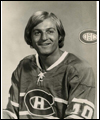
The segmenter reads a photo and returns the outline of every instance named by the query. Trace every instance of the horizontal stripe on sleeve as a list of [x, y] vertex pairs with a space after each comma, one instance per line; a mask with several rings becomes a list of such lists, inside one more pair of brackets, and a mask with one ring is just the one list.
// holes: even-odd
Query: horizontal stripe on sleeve
[[67, 105], [68, 103], [69, 102], [63, 99], [54, 97], [56, 98], [53, 99], [57, 102], [62, 103], [63, 103]]
[[93, 108], [94, 108], [94, 104], [86, 99], [79, 99], [75, 98], [71, 101], [73, 102], [84, 103], [85, 103]]
[[26, 93], [20, 93], [20, 97], [23, 97], [25, 94]]
[[15, 102], [11, 101], [11, 104], [15, 107], [19, 107], [19, 104]]

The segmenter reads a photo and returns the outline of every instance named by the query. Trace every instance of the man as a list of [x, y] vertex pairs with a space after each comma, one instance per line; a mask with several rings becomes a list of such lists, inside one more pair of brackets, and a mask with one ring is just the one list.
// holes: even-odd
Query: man
[[30, 17], [30, 18], [25, 29], [25, 39], [26, 43], [36, 50], [38, 54], [28, 56], [21, 60], [18, 66], [12, 75], [12, 85], [9, 92], [10, 93], [9, 102], [6, 109], [4, 111], [4, 118], [13, 119], [92, 119], [93, 117], [94, 112], [95, 86], [95, 82], [93, 73], [92, 69], [88, 63], [80, 59], [71, 53], [65, 52], [67, 51], [63, 51], [59, 48], [62, 48], [64, 44], [65, 32], [63, 26], [61, 22], [53, 13], [49, 13], [44, 11], [39, 11]]

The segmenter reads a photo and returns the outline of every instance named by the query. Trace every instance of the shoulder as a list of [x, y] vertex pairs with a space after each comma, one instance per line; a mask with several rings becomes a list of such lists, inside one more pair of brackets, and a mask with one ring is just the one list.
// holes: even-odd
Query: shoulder
[[21, 80], [19, 79], [21, 75], [26, 75], [24, 74], [30, 73], [34, 68], [34, 70], [37, 69], [36, 60], [35, 55], [29, 55], [23, 58], [23, 59], [19, 61], [19, 63], [15, 69], [12, 74], [12, 80], [13, 82], [17, 80], [17, 81]]
[[23, 58], [22, 59], [20, 62], [31, 61], [35, 61], [35, 54], [26, 56]]
[[78, 71], [90, 68], [91, 70], [91, 65], [87, 62], [89, 61], [87, 61], [81, 57], [77, 56], [72, 53], [69, 53], [66, 59], [66, 64], [72, 68], [73, 67]]
[[93, 70], [91, 66], [87, 61], [80, 57], [78, 57], [75, 55], [71, 53], [69, 53], [66, 59], [67, 62], [66, 63], [68, 67], [69, 78], [71, 79], [75, 77], [76, 79], [77, 77], [78, 83], [80, 80], [81, 83], [86, 85], [89, 84], [87, 85], [93, 86], [94, 80], [94, 75]]
[[30, 62], [36, 63], [36, 61], [35, 54], [31, 55], [29, 55], [24, 57], [24, 58], [21, 59], [19, 63], [22, 65], [26, 63], [32, 63]]
[[77, 56], [72, 53], [69, 53], [66, 59], [66, 63], [68, 67], [69, 72], [71, 76], [74, 75], [74, 74], [78, 76], [78, 78], [85, 76], [92, 75], [93, 75], [93, 70], [91, 66], [88, 62], [89, 61], [87, 61], [81, 57]]
[[21, 70], [22, 69], [26, 70], [24, 71], [29, 71], [33, 68], [32, 67], [36, 66], [36, 61], [35, 54], [33, 55], [29, 55], [25, 57], [21, 60], [20, 61], [17, 67], [17, 69]]

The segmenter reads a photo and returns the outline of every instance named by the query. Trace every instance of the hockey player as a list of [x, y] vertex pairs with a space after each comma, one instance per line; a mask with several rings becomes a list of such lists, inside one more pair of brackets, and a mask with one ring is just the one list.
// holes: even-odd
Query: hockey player
[[28, 56], [21, 60], [19, 64], [12, 74], [12, 84], [9, 91], [10, 97], [9, 96], [9, 101], [7, 107], [3, 112], [4, 114], [4, 118], [9, 119], [92, 119], [93, 117], [94, 112], [95, 86], [95, 82], [93, 72], [91, 66], [85, 61], [79, 58], [73, 54], [65, 51], [63, 51], [59, 48], [62, 48], [64, 44], [65, 32], [62, 24], [60, 20], [52, 13], [47, 12], [43, 11], [39, 11], [30, 17], [30, 18], [25, 29], [25, 39], [26, 43], [36, 50], [38, 54]]

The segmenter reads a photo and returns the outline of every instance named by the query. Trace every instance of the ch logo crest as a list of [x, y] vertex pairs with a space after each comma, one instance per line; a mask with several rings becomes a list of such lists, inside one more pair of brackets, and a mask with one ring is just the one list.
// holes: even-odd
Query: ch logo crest
[[52, 95], [47, 93], [47, 92], [44, 91], [39, 89], [35, 89], [33, 90], [29, 90], [31, 91], [27, 92], [24, 98], [24, 101], [26, 106], [28, 110], [32, 115], [39, 116], [46, 116], [54, 114], [54, 111], [52, 105], [54, 104], [54, 100]]
[[88, 43], [96, 43], [97, 41], [97, 32], [93, 30], [84, 30], [86, 31], [82, 31], [80, 34], [80, 38], [81, 42]]

